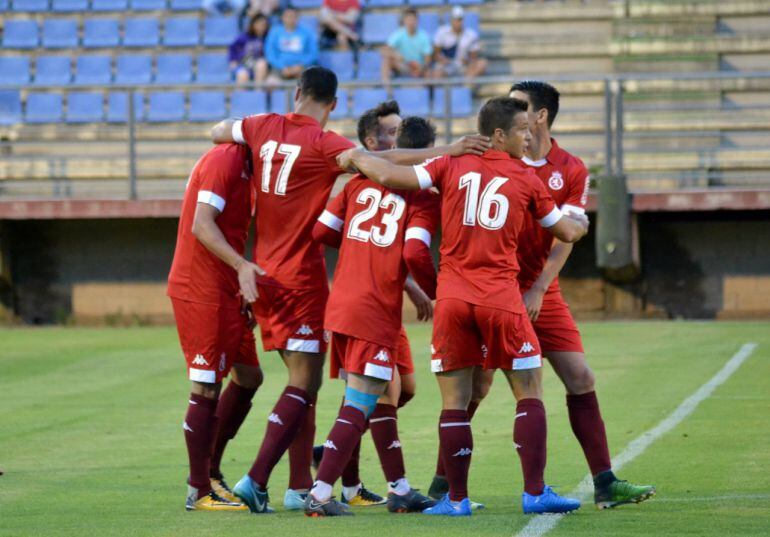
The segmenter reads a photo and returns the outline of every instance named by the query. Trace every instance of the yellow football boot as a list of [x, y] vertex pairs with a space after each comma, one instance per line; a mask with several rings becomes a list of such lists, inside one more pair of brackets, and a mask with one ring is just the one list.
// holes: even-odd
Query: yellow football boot
[[221, 497], [213, 490], [209, 493], [199, 498], [197, 489], [188, 485], [188, 493], [185, 507], [187, 511], [193, 511], [197, 510], [208, 511], [248, 511], [248, 507], [240, 502], [233, 502]]

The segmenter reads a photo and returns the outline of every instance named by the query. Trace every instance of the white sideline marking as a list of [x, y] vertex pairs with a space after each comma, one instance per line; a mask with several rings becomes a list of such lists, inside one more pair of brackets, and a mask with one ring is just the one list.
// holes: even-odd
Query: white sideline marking
[[[653, 442], [673, 429], [695, 410], [699, 404], [710, 396], [716, 388], [725, 382], [753, 352], [758, 345], [755, 343], [745, 343], [715, 375], [695, 392], [681, 403], [672, 413], [653, 428], [647, 431], [629, 443], [625, 449], [616, 457], [612, 461], [614, 470], [619, 470], [626, 464], [642, 454]], [[518, 533], [516, 537], [541, 537], [554, 528], [564, 515], [560, 514], [537, 515]], [[589, 498], [593, 490], [592, 476], [588, 474], [570, 495], [584, 501]]]

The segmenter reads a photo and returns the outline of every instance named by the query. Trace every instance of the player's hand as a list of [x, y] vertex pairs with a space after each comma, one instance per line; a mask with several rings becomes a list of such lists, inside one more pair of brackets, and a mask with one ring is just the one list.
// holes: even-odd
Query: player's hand
[[584, 234], [587, 233], [589, 226], [590, 222], [588, 216], [585, 214], [581, 214], [570, 212], [566, 212], [564, 216], [569, 218], [581, 225], [582, 229], [584, 230]]
[[256, 283], [256, 276], [264, 276], [266, 273], [261, 267], [242, 258], [235, 268], [238, 274], [238, 278], [241, 294], [248, 303], [254, 303], [258, 297], [258, 293]]
[[532, 288], [523, 293], [523, 297], [524, 303], [529, 317], [532, 322], [536, 321], [539, 315], [542, 305], [544, 294], [544, 292], [538, 289]]
[[417, 319], [420, 321], [427, 321], [433, 318], [433, 304], [431, 300], [428, 296], [416, 283], [408, 279], [405, 285], [405, 290], [409, 299], [415, 305], [417, 312]]
[[357, 148], [352, 148], [342, 152], [338, 154], [336, 158], [338, 166], [342, 169], [346, 170], [352, 173], [356, 173], [358, 171], [354, 165], [352, 161], [358, 150]]
[[470, 135], [463, 137], [449, 146], [448, 154], [452, 156], [459, 156], [465, 154], [481, 155], [491, 148], [491, 142], [489, 137], [478, 135]]
[[251, 305], [247, 302], [243, 296], [241, 296], [241, 314], [245, 316], [247, 320], [247, 325], [250, 330], [252, 330], [256, 327], [257, 323], [252, 310]]

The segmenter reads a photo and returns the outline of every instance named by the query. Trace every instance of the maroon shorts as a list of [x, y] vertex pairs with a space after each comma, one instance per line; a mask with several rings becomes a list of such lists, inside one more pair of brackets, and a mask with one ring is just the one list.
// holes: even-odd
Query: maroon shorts
[[331, 337], [330, 362], [330, 373], [332, 378], [339, 378], [341, 370], [387, 381], [393, 380], [393, 369], [396, 365], [394, 348], [386, 346], [338, 333], [332, 333]]
[[311, 353], [326, 353], [327, 342], [324, 336], [324, 314], [329, 292], [327, 286], [303, 289], [288, 289], [279, 287], [259, 285], [259, 297], [253, 306], [253, 311], [261, 332], [264, 351], [279, 350], [297, 351]]
[[473, 366], [483, 366], [487, 369], [521, 370], [541, 367], [542, 363], [540, 349], [537, 338], [527, 315], [473, 304], [457, 299], [443, 299], [436, 302], [431, 350], [431, 369], [434, 373], [455, 370]]
[[583, 353], [584, 351], [579, 331], [569, 308], [559, 289], [547, 292], [544, 296], [542, 306], [538, 317], [533, 326], [542, 350], [546, 356], [549, 351], [558, 352], [574, 352]]
[[254, 335], [245, 316], [241, 313], [239, 308], [229, 308], [216, 305], [193, 302], [172, 298], [172, 304], [181, 346], [187, 363], [189, 380], [204, 383], [217, 383], [227, 376], [231, 367], [235, 363], [253, 366], [259, 366]]

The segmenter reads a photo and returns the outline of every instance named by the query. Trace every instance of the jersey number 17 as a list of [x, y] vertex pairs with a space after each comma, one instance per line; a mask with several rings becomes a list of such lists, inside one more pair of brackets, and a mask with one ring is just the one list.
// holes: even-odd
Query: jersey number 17
[[260, 149], [259, 155], [263, 162], [261, 188], [262, 192], [269, 193], [273, 161], [276, 152], [285, 157], [281, 166], [278, 172], [274, 187], [274, 194], [282, 196], [286, 195], [288, 180], [291, 170], [301, 151], [301, 146], [290, 144], [280, 144], [273, 140], [264, 143]]

